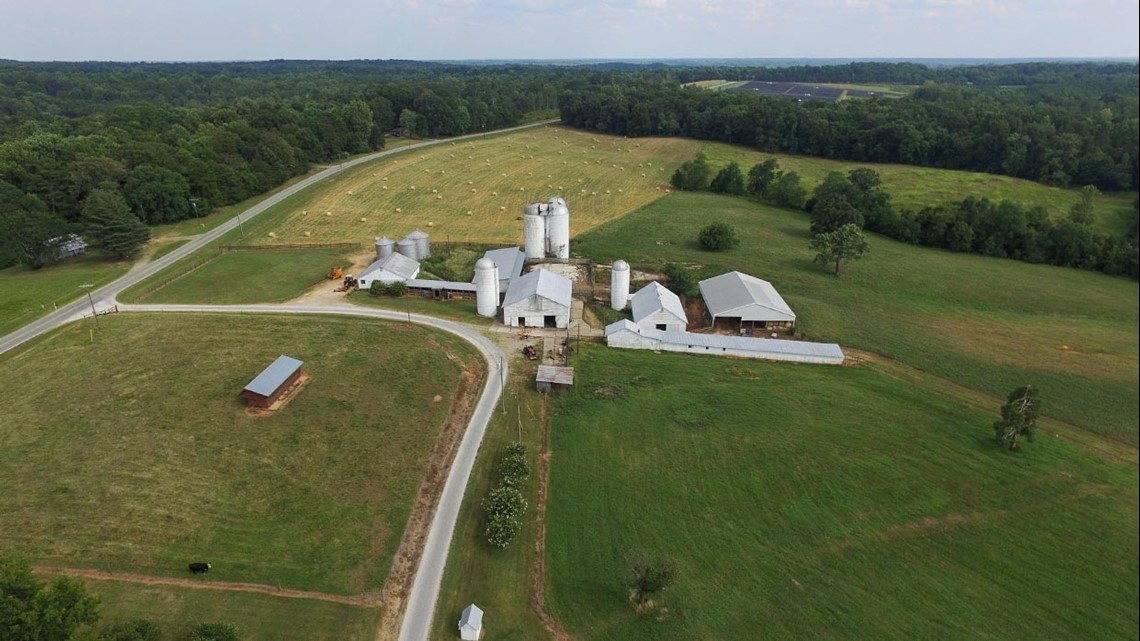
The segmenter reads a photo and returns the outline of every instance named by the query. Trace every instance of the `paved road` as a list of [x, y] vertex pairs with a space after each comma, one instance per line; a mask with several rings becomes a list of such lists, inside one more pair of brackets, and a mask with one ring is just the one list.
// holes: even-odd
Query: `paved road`
[[346, 169], [384, 157], [450, 142], [478, 138], [547, 125], [559, 121], [551, 120], [489, 132], [423, 142], [356, 158], [328, 168], [280, 191], [237, 215], [232, 219], [201, 235], [179, 248], [152, 262], [137, 266], [123, 276], [109, 284], [91, 292], [91, 302], [85, 296], [65, 305], [48, 315], [0, 338], [0, 354], [58, 326], [89, 313], [92, 302], [97, 309], [107, 308], [116, 302], [116, 296], [126, 289], [212, 242], [268, 209], [289, 197]]

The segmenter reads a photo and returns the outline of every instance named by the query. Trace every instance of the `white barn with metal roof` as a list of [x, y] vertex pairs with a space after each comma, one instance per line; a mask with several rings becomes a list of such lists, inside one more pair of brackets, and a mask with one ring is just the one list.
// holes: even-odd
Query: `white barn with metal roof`
[[684, 308], [678, 296], [659, 283], [654, 281], [645, 286], [634, 295], [631, 303], [633, 322], [644, 328], [668, 331], [685, 331], [688, 321]]
[[628, 320], [622, 320], [605, 327], [605, 336], [608, 347], [691, 353], [823, 364], [841, 364], [845, 358], [839, 345], [831, 343], [820, 343], [685, 332], [664, 331], [644, 328]]
[[521, 326], [538, 327], [568, 328], [572, 301], [572, 282], [568, 279], [552, 272], [540, 268], [511, 281], [503, 300], [502, 307], [504, 324], [513, 327]]
[[715, 326], [720, 319], [736, 319], [736, 323], [743, 327], [745, 323], [754, 328], [791, 328], [794, 324], [797, 317], [773, 286], [767, 281], [739, 272], [734, 271], [698, 282], [707, 310]]
[[367, 267], [358, 279], [358, 287], [362, 289], [368, 289], [375, 280], [385, 284], [389, 284], [397, 282], [405, 282], [416, 277], [420, 270], [420, 262], [399, 253], [394, 253], [376, 261]]

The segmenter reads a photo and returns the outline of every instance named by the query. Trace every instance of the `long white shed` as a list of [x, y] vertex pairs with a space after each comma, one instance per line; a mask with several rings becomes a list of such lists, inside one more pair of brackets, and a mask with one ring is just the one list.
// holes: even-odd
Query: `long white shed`
[[800, 341], [666, 331], [644, 328], [628, 320], [622, 320], [605, 327], [605, 336], [608, 347], [691, 353], [822, 364], [841, 364], [845, 357], [838, 344]]

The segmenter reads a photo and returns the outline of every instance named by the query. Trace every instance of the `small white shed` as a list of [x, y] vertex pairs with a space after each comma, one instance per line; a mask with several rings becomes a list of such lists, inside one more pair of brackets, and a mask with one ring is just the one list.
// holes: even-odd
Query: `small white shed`
[[460, 638], [465, 641], [479, 641], [482, 631], [482, 621], [484, 612], [479, 607], [472, 603], [465, 608], [462, 612], [459, 624]]
[[385, 284], [389, 284], [397, 282], [405, 282], [416, 277], [420, 270], [420, 262], [398, 253], [394, 253], [376, 261], [367, 267], [358, 279], [358, 287], [362, 289], [368, 289], [375, 280]]
[[657, 282], [651, 282], [640, 290], [633, 296], [631, 305], [634, 322], [641, 327], [666, 331], [684, 331], [687, 327], [687, 316], [683, 306], [678, 296]]
[[504, 324], [513, 327], [521, 326], [536, 327], [567, 328], [569, 324], [572, 296], [572, 282], [568, 279], [552, 272], [540, 268], [511, 281], [504, 297], [502, 308]]

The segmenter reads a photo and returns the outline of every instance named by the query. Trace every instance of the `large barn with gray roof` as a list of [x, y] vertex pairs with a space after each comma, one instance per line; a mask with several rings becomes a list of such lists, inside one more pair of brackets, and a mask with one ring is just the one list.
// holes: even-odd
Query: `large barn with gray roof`
[[515, 327], [519, 326], [561, 328], [568, 328], [572, 301], [572, 282], [568, 279], [550, 271], [539, 268], [511, 281], [502, 303], [503, 320], [505, 325]]
[[796, 316], [774, 287], [767, 281], [739, 272], [734, 271], [698, 282], [699, 288], [709, 316], [714, 326], [731, 329], [790, 329], [795, 325]]

